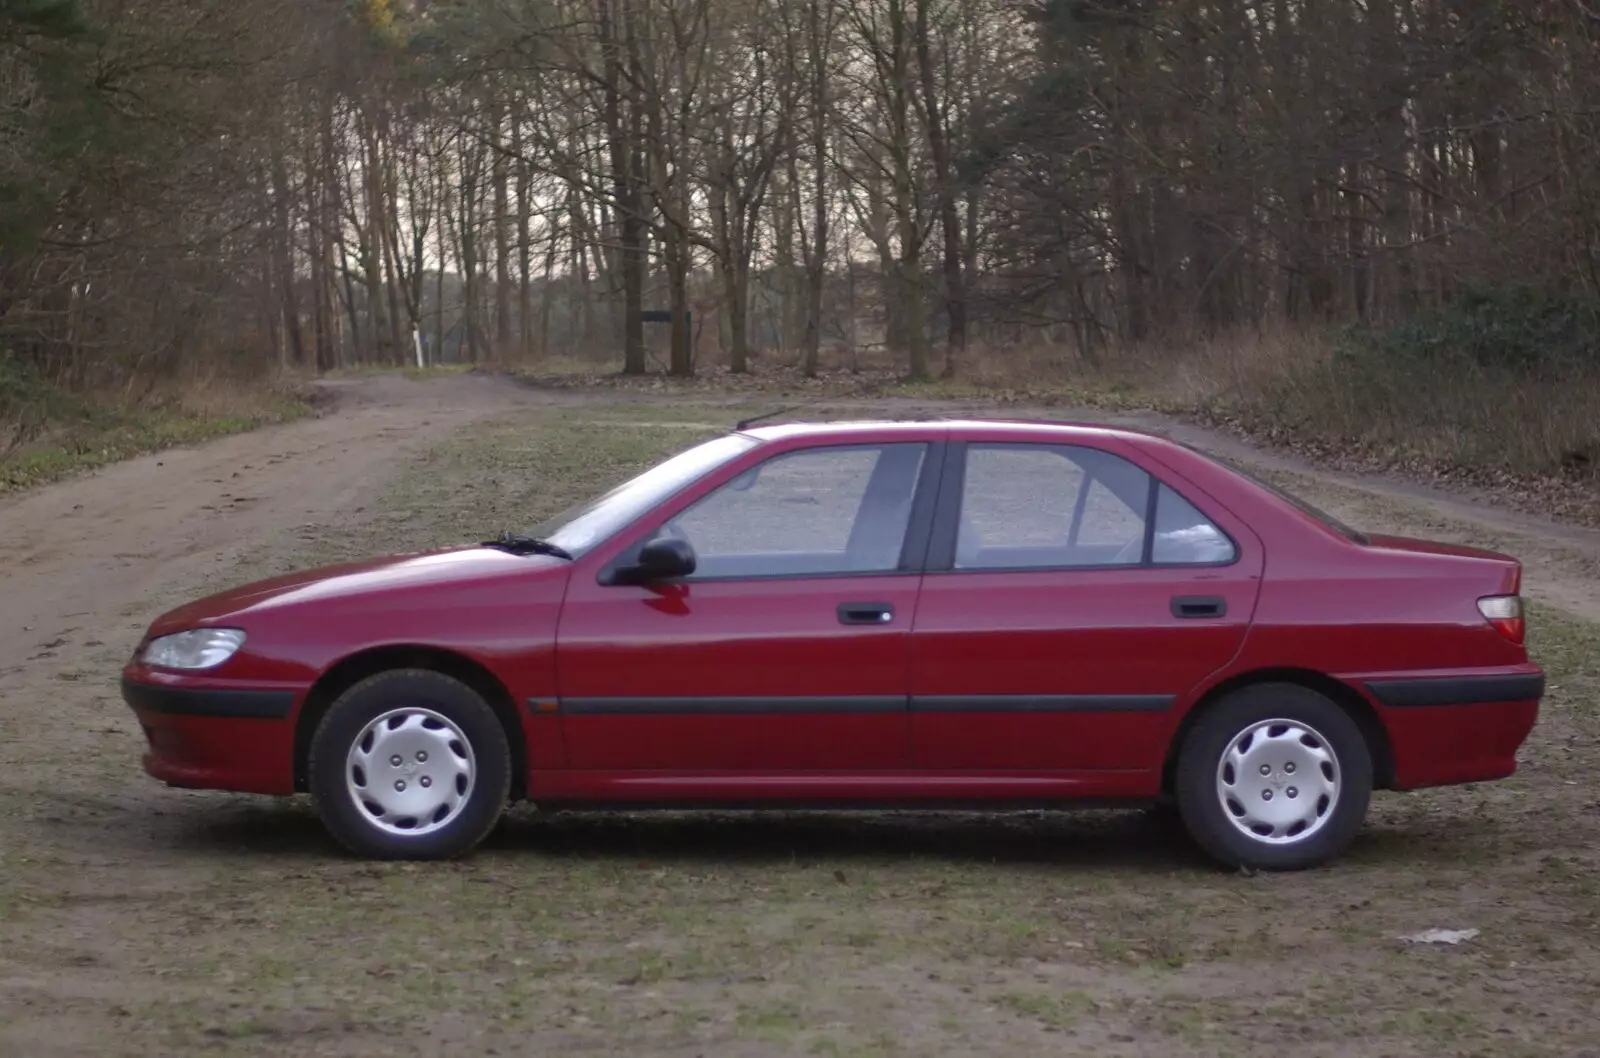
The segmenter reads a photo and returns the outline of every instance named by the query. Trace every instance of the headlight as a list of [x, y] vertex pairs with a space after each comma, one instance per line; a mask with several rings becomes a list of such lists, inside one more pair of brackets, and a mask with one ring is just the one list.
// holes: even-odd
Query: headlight
[[234, 654], [245, 641], [246, 635], [241, 629], [205, 628], [189, 630], [160, 637], [151, 641], [143, 651], [142, 659], [147, 665], [177, 669], [208, 669], [221, 664]]

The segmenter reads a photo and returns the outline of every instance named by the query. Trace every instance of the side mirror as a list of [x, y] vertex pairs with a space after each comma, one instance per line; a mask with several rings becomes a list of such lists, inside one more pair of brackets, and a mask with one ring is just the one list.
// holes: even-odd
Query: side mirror
[[694, 550], [687, 540], [674, 537], [659, 537], [648, 542], [642, 547], [634, 563], [617, 569], [616, 583], [637, 585], [689, 576], [695, 571], [697, 562]]

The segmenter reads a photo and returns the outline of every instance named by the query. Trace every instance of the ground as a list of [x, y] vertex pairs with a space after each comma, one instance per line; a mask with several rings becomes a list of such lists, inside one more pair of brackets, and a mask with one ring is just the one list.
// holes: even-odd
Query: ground
[[[309, 563], [470, 539], [520, 526], [730, 422], [759, 402], [530, 388], [484, 376], [347, 378], [320, 417], [126, 462], [5, 501], [0, 514], [0, 970], [0, 1055], [638, 1053], [676, 1056], [1077, 1054], [1600, 1055], [1600, 801], [1589, 778], [1600, 744], [1600, 535], [1389, 480], [1338, 476], [1170, 423], [1139, 420], [1248, 463], [1362, 527], [1489, 543], [1526, 559], [1534, 652], [1550, 671], [1550, 697], [1515, 778], [1499, 784], [1378, 797], [1364, 835], [1336, 865], [1297, 875], [1223, 873], [1138, 813], [972, 815], [513, 815], [475, 859], [447, 865], [370, 865], [340, 855], [303, 804], [164, 789], [139, 771], [137, 727], [116, 694], [116, 673], [147, 621], [197, 593]], [[964, 414], [981, 405], [898, 401], [813, 408], [811, 415]], [[1460, 946], [1410, 944], [1397, 938], [1434, 927], [1480, 931]]]

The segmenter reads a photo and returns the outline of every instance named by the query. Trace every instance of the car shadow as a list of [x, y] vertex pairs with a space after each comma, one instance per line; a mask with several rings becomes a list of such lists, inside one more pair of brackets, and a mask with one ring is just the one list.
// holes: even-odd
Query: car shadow
[[[956, 812], [654, 811], [567, 811], [546, 814], [518, 806], [508, 813], [483, 844], [480, 852], [505, 860], [525, 856], [552, 859], [670, 863], [817, 863], [896, 859], [1048, 865], [1076, 868], [1113, 867], [1143, 870], [1210, 869], [1210, 863], [1181, 834], [1138, 811], [971, 813]], [[308, 805], [298, 800], [169, 814], [159, 831], [143, 839], [179, 853], [316, 860], [347, 855], [326, 833]]]
[[[588, 811], [539, 812], [521, 805], [512, 809], [483, 844], [482, 852], [500, 859], [530, 857], [661, 863], [816, 863], [898, 859], [1148, 871], [1225, 871], [1199, 852], [1177, 825], [1137, 810], [1022, 811], [990, 813], [950, 811], [676, 811], [664, 812]], [[197, 796], [155, 814], [118, 812], [116, 802], [96, 803], [95, 821], [57, 818], [50, 830], [53, 844], [88, 843], [99, 853], [316, 861], [349, 857], [326, 832], [306, 799], [217, 801]], [[1470, 823], [1445, 815], [1426, 821], [1368, 825], [1338, 862], [1355, 868], [1458, 866], [1517, 851], [1538, 839], [1501, 820], [1476, 818]]]
[[484, 845], [498, 854], [537, 852], [540, 856], [691, 864], [834, 863], [896, 859], [1167, 871], [1180, 868], [1208, 867], [1210, 863], [1180, 834], [1138, 811], [1014, 812], [707, 812], [564, 812], [546, 816], [527, 812], [513, 812]]

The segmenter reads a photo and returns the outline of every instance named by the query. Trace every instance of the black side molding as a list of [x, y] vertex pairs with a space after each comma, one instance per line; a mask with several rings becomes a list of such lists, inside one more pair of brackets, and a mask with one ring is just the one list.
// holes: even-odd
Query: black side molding
[[911, 699], [911, 711], [917, 712], [961, 713], [972, 712], [998, 713], [1081, 712], [1156, 712], [1171, 708], [1174, 698], [1170, 695], [1119, 694], [1083, 695], [1013, 695], [915, 696]]
[[286, 719], [292, 710], [295, 696], [294, 691], [260, 690], [181, 689], [138, 683], [124, 677], [121, 683], [122, 698], [131, 708], [147, 712], [174, 715], [248, 719]]
[[1381, 703], [1390, 707], [1410, 707], [1536, 701], [1543, 697], [1546, 682], [1543, 674], [1515, 674], [1511, 675], [1470, 676], [1407, 679], [1366, 682], [1366, 686]]
[[903, 713], [907, 707], [907, 697], [898, 695], [874, 696], [712, 697], [560, 698], [560, 711], [570, 715], [667, 715], [706, 714]]
[[[906, 696], [850, 696], [711, 697], [563, 698], [558, 705], [562, 712], [571, 715], [804, 714], [882, 714], [912, 712], [945, 713], [1158, 712], [1171, 708], [1175, 696], [1155, 694], [1047, 695], [1011, 694], [1007, 695]], [[537, 709], [536, 700], [528, 704]]]

